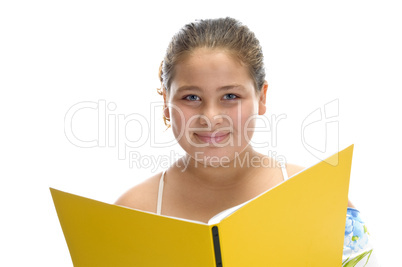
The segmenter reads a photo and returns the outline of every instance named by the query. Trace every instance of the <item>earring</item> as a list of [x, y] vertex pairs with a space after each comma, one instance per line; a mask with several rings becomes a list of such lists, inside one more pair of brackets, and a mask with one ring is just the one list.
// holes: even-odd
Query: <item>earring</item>
[[171, 124], [167, 122], [170, 122], [170, 118], [165, 116], [165, 114], [163, 114], [163, 118], [164, 122], [167, 127], [166, 130], [170, 127], [171, 127]]

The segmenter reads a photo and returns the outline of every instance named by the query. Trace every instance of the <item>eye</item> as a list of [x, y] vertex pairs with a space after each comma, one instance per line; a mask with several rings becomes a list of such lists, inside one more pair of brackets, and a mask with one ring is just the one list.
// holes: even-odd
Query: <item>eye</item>
[[233, 100], [238, 98], [238, 96], [234, 94], [228, 94], [224, 95], [223, 99], [228, 100]]
[[196, 95], [188, 95], [184, 97], [185, 100], [194, 101], [198, 101], [201, 99]]

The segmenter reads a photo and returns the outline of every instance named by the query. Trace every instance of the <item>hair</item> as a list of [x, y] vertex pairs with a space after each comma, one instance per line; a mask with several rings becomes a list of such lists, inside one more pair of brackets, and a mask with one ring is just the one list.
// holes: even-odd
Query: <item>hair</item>
[[256, 91], [260, 91], [265, 81], [265, 72], [262, 48], [254, 33], [246, 26], [240, 22], [232, 18], [224, 18], [200, 20], [187, 24], [177, 33], [173, 36], [167, 49], [166, 54], [159, 68], [159, 77], [162, 88], [157, 90], [161, 95], [164, 88], [169, 93], [170, 86], [175, 73], [175, 67], [178, 62], [198, 48], [222, 49], [239, 59], [248, 68], [250, 76], [252, 77]]

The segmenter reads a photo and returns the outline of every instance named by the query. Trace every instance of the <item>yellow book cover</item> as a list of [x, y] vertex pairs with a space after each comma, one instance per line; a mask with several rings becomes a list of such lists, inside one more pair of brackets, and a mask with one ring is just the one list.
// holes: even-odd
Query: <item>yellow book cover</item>
[[113, 205], [67, 193], [51, 188], [52, 196], [74, 266], [78, 267], [135, 266], [147, 267], [152, 266], [198, 266], [202, 267], [215, 266], [233, 267], [256, 266], [313, 266], [322, 267], [341, 266], [350, 174], [353, 149], [353, 145], [314, 165], [293, 176], [286, 181], [245, 203], [221, 213], [206, 223], [180, 219]]

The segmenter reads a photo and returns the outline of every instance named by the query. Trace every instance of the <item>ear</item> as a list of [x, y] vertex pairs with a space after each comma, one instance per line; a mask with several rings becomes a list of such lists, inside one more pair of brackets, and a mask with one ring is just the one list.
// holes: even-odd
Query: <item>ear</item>
[[266, 110], [266, 97], [268, 86], [268, 85], [267, 81], [264, 81], [264, 83], [259, 94], [259, 100], [258, 115], [262, 115], [265, 114]]
[[169, 109], [167, 104], [167, 100], [168, 96], [167, 95], [166, 89], [163, 87], [162, 93], [164, 102], [164, 106], [163, 113], [166, 118], [169, 119], [170, 117]]

